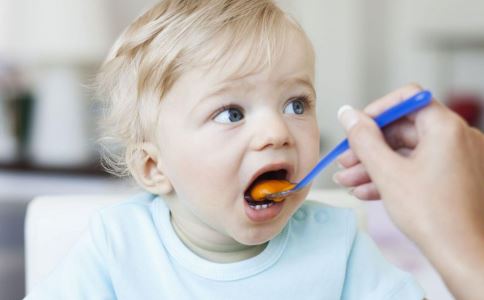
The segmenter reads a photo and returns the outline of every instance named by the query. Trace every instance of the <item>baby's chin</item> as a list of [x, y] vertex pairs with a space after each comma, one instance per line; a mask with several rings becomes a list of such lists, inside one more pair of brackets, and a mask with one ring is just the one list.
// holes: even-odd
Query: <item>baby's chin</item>
[[286, 225], [287, 221], [282, 224], [272, 224], [258, 225], [247, 229], [241, 230], [231, 237], [239, 243], [244, 245], [253, 246], [260, 245], [266, 243], [274, 238], [281, 232], [285, 225]]
[[275, 220], [266, 223], [252, 224], [244, 224], [243, 228], [240, 228], [231, 234], [232, 238], [238, 242], [245, 245], [260, 245], [265, 243], [276, 237], [283, 229], [287, 224], [292, 216], [305, 198], [306, 193], [297, 196], [289, 201], [292, 201], [286, 204], [280, 215]]
[[239, 243], [248, 246], [255, 246], [264, 244], [268, 242], [278, 235], [276, 234], [268, 236], [265, 235], [261, 235], [256, 237], [245, 237], [235, 240]]

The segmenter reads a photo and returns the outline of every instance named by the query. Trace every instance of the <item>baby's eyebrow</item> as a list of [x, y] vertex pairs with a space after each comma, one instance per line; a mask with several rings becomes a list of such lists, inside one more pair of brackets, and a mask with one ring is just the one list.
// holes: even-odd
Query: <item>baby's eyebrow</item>
[[[237, 79], [226, 81], [217, 86], [214, 90], [205, 95], [203, 95], [192, 110], [193, 110], [200, 105], [205, 102], [211, 99], [214, 99], [214, 97], [222, 95], [228, 91], [235, 89], [250, 89], [251, 85], [249, 82], [237, 78]], [[311, 80], [306, 77], [290, 77], [288, 78], [280, 79], [275, 83], [279, 86], [292, 86], [301, 85], [305, 86], [310, 89], [313, 95], [317, 95]]]
[[309, 88], [314, 96], [315, 94], [316, 96], [316, 92], [315, 90], [312, 82], [309, 78], [303, 77], [293, 77], [284, 79], [278, 81], [278, 85], [281, 86], [301, 85], [303, 85]]
[[218, 96], [222, 95], [231, 90], [238, 89], [248, 89], [250, 88], [250, 84], [244, 81], [234, 80], [229, 80], [231, 81], [226, 81], [216, 86], [216, 88], [212, 91], [204, 95], [202, 95], [191, 110], [190, 112], [195, 111], [197, 107], [206, 102], [214, 99], [218, 99], [215, 97]]
[[213, 91], [204, 96], [203, 97], [200, 102], [201, 102], [206, 99], [212, 98], [212, 97], [221, 95], [227, 92], [228, 91], [235, 89], [248, 89], [250, 88], [250, 84], [244, 81], [239, 81], [233, 80], [235, 81], [231, 81], [225, 82], [221, 84]]

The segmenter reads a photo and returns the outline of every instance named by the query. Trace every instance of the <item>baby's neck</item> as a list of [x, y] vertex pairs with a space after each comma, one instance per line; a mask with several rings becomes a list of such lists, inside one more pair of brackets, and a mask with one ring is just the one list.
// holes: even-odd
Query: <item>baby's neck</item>
[[211, 239], [206, 239], [206, 233], [200, 232], [200, 227], [188, 222], [183, 222], [170, 214], [170, 219], [176, 233], [183, 243], [193, 252], [199, 256], [210, 261], [221, 263], [228, 263], [240, 261], [256, 256], [264, 250], [267, 244], [267, 243], [253, 246], [245, 245], [239, 243], [231, 239], [222, 239], [215, 237]]

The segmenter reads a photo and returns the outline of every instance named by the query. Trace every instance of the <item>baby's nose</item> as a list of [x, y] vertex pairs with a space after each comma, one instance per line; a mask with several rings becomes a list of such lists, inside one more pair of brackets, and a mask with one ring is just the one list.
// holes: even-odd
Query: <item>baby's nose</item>
[[253, 133], [254, 131], [252, 142], [252, 149], [259, 150], [259, 151], [269, 147], [277, 148], [286, 147], [292, 144], [293, 140], [291, 132], [289, 129], [288, 125], [285, 121], [283, 115], [271, 114], [267, 114], [262, 118], [260, 118], [254, 126]]

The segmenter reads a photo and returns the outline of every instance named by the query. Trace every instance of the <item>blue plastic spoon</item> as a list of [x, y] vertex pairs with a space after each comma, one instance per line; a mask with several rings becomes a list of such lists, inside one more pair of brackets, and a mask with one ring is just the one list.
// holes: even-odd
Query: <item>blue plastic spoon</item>
[[[407, 115], [426, 106], [431, 102], [432, 96], [431, 92], [427, 91], [423, 91], [410, 98], [390, 108], [373, 119], [379, 127], [382, 128]], [[345, 139], [319, 161], [317, 165], [293, 188], [290, 190], [280, 192], [266, 195], [266, 199], [284, 198], [308, 185], [320, 172], [340, 155], [344, 152], [349, 149], [349, 143], [347, 139]]]

